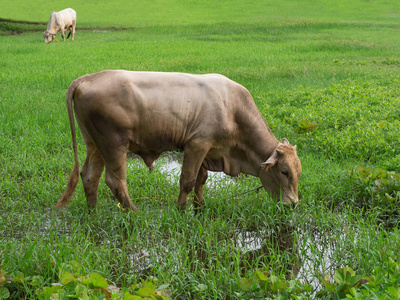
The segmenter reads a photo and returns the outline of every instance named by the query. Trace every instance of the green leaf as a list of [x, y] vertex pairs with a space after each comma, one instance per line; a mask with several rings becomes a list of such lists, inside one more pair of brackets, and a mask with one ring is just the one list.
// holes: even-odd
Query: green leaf
[[157, 291], [169, 288], [170, 286], [171, 285], [167, 283], [167, 284], [160, 285], [157, 289]]
[[75, 276], [79, 277], [80, 275], [79, 271], [80, 273], [81, 264], [78, 262], [74, 260], [71, 260], [70, 263], [72, 266], [74, 273]]
[[359, 174], [366, 178], [370, 176], [371, 175], [372, 169], [370, 168], [364, 168], [360, 166], [357, 166], [357, 171], [358, 169]]
[[344, 267], [344, 268], [337, 270], [334, 275], [334, 278], [337, 284], [346, 284], [349, 280], [351, 277], [355, 275], [355, 272], [349, 267]]
[[147, 287], [153, 288], [155, 291], [155, 288], [154, 283], [149, 281], [144, 281], [142, 278], [142, 284]]
[[400, 299], [400, 287], [389, 287], [388, 290], [388, 292], [393, 299]]
[[206, 290], [207, 290], [208, 286], [204, 284], [198, 284], [197, 286], [197, 290], [200, 292], [202, 292]]
[[354, 275], [356, 276], [352, 276], [349, 281], [349, 283], [353, 286], [357, 286], [359, 282], [363, 277], [362, 275]]
[[10, 296], [9, 290], [5, 287], [0, 287], [0, 299], [8, 299]]
[[1, 268], [0, 271], [0, 287], [6, 283], [7, 283], [7, 280], [4, 272]]
[[155, 294], [156, 292], [154, 288], [148, 287], [142, 287], [144, 288], [139, 288], [139, 290], [135, 293], [139, 296], [143, 297], [147, 297]]
[[67, 271], [62, 271], [61, 276], [61, 283], [64, 285], [68, 284], [68, 283], [77, 281], [76, 277], [74, 275]]
[[[262, 272], [258, 270], [257, 269], [256, 273], [259, 279], [259, 280], [264, 281], [268, 281], [269, 278]], [[272, 275], [271, 278], [272, 280]]]
[[270, 286], [271, 291], [276, 292], [282, 292], [286, 290], [288, 286], [284, 280], [277, 277], [276, 276], [271, 276], [271, 280], [274, 277], [275, 277], [272, 281], [273, 285], [272, 283], [271, 288]]
[[304, 133], [315, 130], [317, 127], [318, 126], [316, 122], [314, 121], [302, 120], [298, 122], [297, 131], [300, 133]]
[[352, 297], [356, 297], [357, 292], [356, 288], [352, 287], [353, 288], [350, 288], [349, 292]]
[[33, 276], [31, 282], [29, 283], [33, 286], [43, 286], [44, 280], [43, 276], [42, 276], [37, 275]]
[[42, 291], [38, 293], [39, 299], [50, 299], [52, 295], [57, 293], [62, 287], [60, 285], [57, 285], [49, 287], [44, 287]]
[[142, 300], [143, 298], [139, 296], [135, 295], [131, 295], [130, 293], [125, 293], [123, 299], [124, 300]]
[[100, 275], [100, 274], [94, 272], [90, 274], [90, 278], [91, 282], [95, 288], [102, 288], [106, 289], [108, 286], [108, 284], [105, 278]]
[[22, 283], [26, 281], [25, 276], [22, 272], [18, 271], [15, 274], [15, 276], [13, 276], [13, 280], [18, 283]]
[[329, 276], [329, 274], [328, 274], [323, 277], [321, 276], [323, 275], [319, 276], [319, 280], [325, 287], [327, 291], [331, 293], [334, 292], [335, 289], [335, 285], [332, 283], [330, 283]]
[[82, 283], [83, 284], [88, 287], [91, 288], [93, 288], [90, 277], [90, 275], [84, 275], [86, 276], [81, 276], [80, 279]]
[[373, 172], [373, 177], [376, 178], [387, 178], [388, 176], [387, 171], [383, 169], [379, 168], [376, 168]]
[[89, 300], [88, 291], [87, 287], [81, 284], [78, 284], [75, 288], [76, 295], [78, 299]]
[[240, 289], [244, 291], [246, 291], [250, 290], [252, 286], [252, 282], [248, 279], [244, 278], [240, 278], [239, 283]]
[[356, 275], [355, 274], [355, 273], [352, 268], [348, 267], [345, 267], [341, 269], [344, 270], [346, 273], [350, 274], [351, 277]]
[[[169, 288], [169, 284], [165, 284], [163, 285], [158, 288], [156, 294], [166, 298], [171, 298], [173, 293], [172, 294], [172, 290]], [[163, 287], [165, 288], [162, 288]]]

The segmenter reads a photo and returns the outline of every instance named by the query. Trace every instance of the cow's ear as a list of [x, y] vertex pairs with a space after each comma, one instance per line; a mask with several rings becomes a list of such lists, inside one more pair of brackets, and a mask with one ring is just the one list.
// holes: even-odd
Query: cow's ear
[[[278, 160], [278, 153], [279, 152], [275, 151], [268, 160], [262, 163], [261, 164], [261, 168], [264, 168], [262, 169], [267, 170], [276, 164]], [[280, 149], [279, 151], [281, 151]]]
[[285, 138], [282, 139], [282, 144], [285, 145], [290, 145], [290, 142]]

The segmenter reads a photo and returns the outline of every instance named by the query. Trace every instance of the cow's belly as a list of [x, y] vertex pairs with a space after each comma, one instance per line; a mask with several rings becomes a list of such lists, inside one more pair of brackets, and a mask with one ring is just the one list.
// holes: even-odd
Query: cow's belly
[[134, 137], [130, 139], [129, 144], [129, 150], [134, 153], [138, 154], [143, 153], [156, 153], [160, 154], [166, 151], [183, 150], [184, 145], [180, 144], [177, 140], [175, 140], [173, 136], [163, 135], [158, 135], [156, 136], [149, 136], [144, 138], [138, 137]]
[[183, 146], [174, 140], [172, 136], [162, 135], [157, 135], [151, 136], [152, 135], [144, 137], [135, 137], [130, 139], [128, 148], [130, 152], [139, 155], [144, 161], [147, 167], [151, 168], [154, 162], [163, 152], [170, 151], [179, 150], [183, 150]]

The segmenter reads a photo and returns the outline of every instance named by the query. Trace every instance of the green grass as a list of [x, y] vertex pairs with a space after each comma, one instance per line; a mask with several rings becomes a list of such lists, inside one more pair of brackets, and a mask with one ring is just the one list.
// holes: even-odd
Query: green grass
[[[358, 165], [400, 173], [400, 38], [398, 34], [400, 12], [396, 1], [258, 1], [158, 1], [68, 2], [78, 13], [78, 25], [75, 41], [58, 42], [48, 45], [43, 43], [42, 35], [51, 11], [65, 8], [63, 2], [54, 2], [54, 8], [44, 1], [32, 3], [2, 0], [0, 18], [41, 23], [31, 24], [0, 22], [0, 284], [2, 271], [9, 276], [42, 276], [44, 281], [35, 287], [29, 279], [23, 285], [10, 277], [5, 285], [15, 299], [36, 297], [38, 290], [60, 281], [59, 270], [72, 260], [81, 263], [81, 274], [99, 273], [117, 286], [127, 288], [135, 283], [157, 277], [160, 284], [169, 283], [173, 299], [183, 295], [188, 299], [245, 299], [280, 295], [256, 289], [243, 290], [243, 278], [252, 278], [257, 269], [287, 280], [297, 278], [328, 295], [339, 298], [340, 292], [331, 292], [317, 279], [320, 274], [333, 276], [336, 270], [348, 265], [358, 274], [371, 275], [377, 266], [387, 271], [400, 246], [399, 219], [399, 182], [370, 176], [366, 179], [354, 171]], [[297, 146], [303, 169], [300, 185], [301, 204], [294, 210], [275, 203], [264, 191], [242, 194], [261, 185], [257, 178], [242, 176], [231, 184], [218, 181], [207, 186], [205, 193], [207, 208], [201, 216], [195, 216], [190, 206], [183, 214], [175, 208], [179, 190], [177, 180], [170, 180], [158, 165], [150, 175], [143, 165], [134, 164], [128, 175], [129, 192], [139, 210], [137, 215], [120, 211], [103, 179], [100, 184], [98, 208], [92, 214], [88, 213], [83, 190], [80, 182], [71, 204], [63, 211], [52, 208], [65, 188], [74, 161], [65, 102], [65, 93], [70, 83], [79, 76], [105, 69], [150, 70], [224, 74], [248, 88], [277, 138], [287, 138]], [[78, 148], [81, 165], [85, 156], [84, 142], [78, 134]]]
[[[294, 19], [304, 18], [310, 20], [364, 22], [378, 23], [387, 22], [395, 24], [398, 20], [399, 12], [397, 3], [393, 1], [380, 2], [364, 0], [357, 0], [350, 3], [345, 0], [335, 0], [334, 2], [326, 0], [319, 1], [311, 0], [300, 1], [286, 0], [279, 1], [271, 0], [257, 0], [253, 1], [227, 0], [218, 1], [214, 0], [168, 0], [138, 1], [120, 0], [112, 4], [104, 0], [93, 2], [84, 2], [76, 0], [70, 0], [67, 5], [76, 10], [80, 26], [113, 26], [138, 27], [158, 25], [172, 25], [203, 24], [218, 23], [222, 21], [246, 23], [250, 21], [275, 21], [283, 18]], [[47, 23], [51, 10], [57, 11], [67, 8], [64, 1], [52, 1], [51, 3], [40, 1], [31, 6], [29, 2], [20, 3], [9, 0], [2, 0], [3, 10], [1, 17], [7, 19], [21, 20]]]

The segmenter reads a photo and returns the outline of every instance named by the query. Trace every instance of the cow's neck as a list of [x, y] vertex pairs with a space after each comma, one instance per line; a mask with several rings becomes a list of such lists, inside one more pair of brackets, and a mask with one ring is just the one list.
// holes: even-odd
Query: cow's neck
[[56, 33], [56, 28], [55, 21], [51, 19], [48, 24], [47, 26], [47, 30], [50, 34], [54, 34], [54, 36], [57, 32]]
[[258, 176], [260, 171], [261, 163], [266, 161], [272, 154], [275, 148], [278, 146], [279, 142], [272, 133], [267, 125], [264, 121], [264, 125], [257, 130], [252, 133], [247, 139], [248, 145], [248, 163], [251, 168], [252, 169], [246, 170], [244, 168], [243, 172], [251, 175]]
[[257, 115], [247, 119], [251, 122], [242, 125], [238, 124], [240, 129], [240, 135], [239, 142], [231, 148], [230, 156], [224, 159], [224, 171], [231, 175], [238, 175], [238, 173], [244, 173], [258, 177], [261, 163], [265, 161], [270, 157], [274, 150], [279, 145], [279, 141], [275, 137], [261, 115]]

